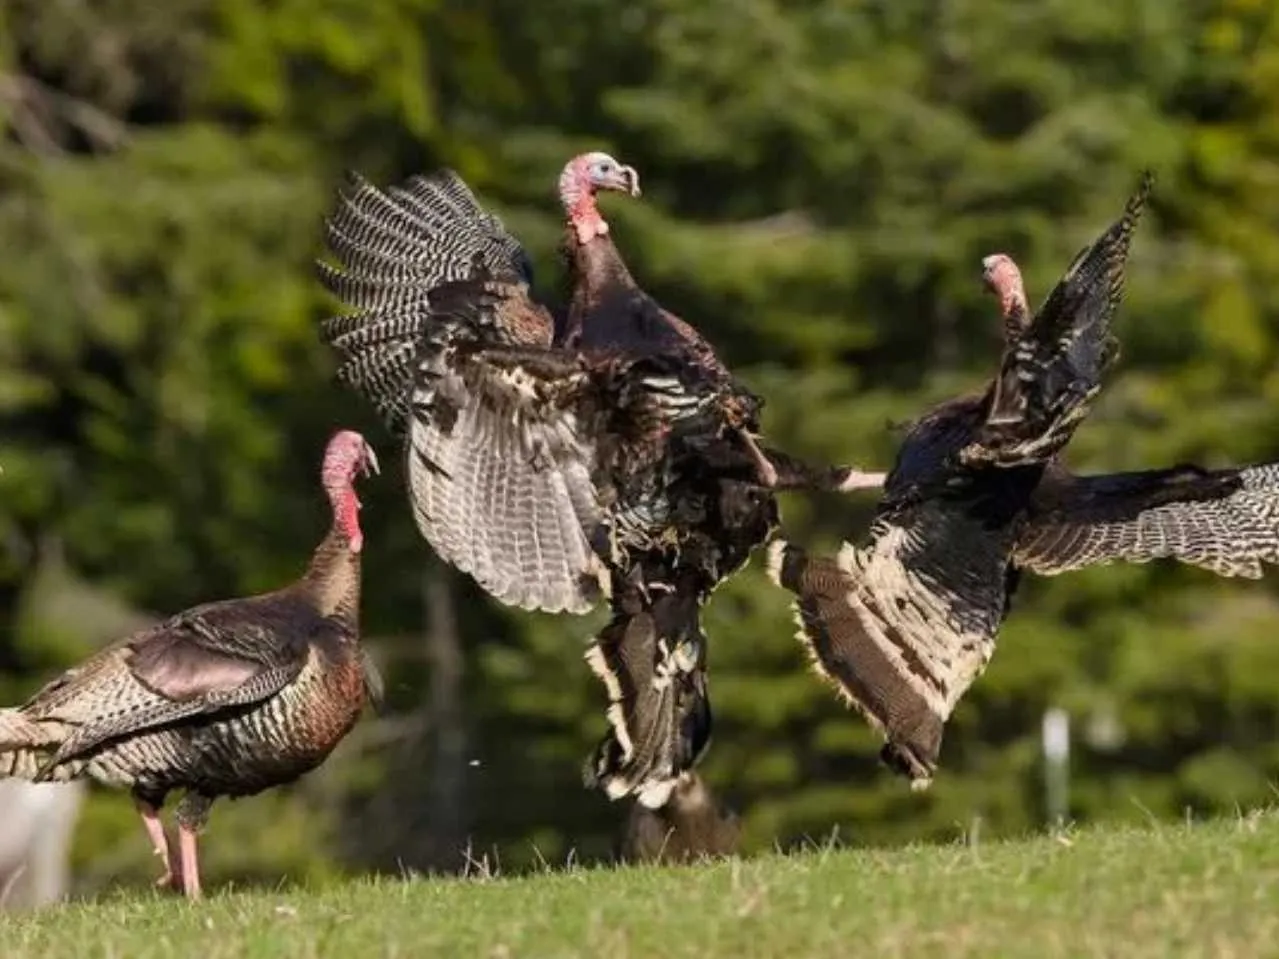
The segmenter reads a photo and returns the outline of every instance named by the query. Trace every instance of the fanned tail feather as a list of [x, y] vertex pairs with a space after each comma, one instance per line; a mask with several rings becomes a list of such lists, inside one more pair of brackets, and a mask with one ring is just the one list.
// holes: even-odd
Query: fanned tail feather
[[712, 723], [705, 668], [706, 642], [700, 627], [700, 604], [696, 597], [663, 591], [652, 603], [637, 609], [627, 597], [628, 610], [620, 608], [585, 655], [589, 666], [605, 685], [609, 700], [607, 716], [611, 729], [583, 768], [586, 785], [602, 789], [613, 801], [632, 794], [644, 806], [654, 810], [666, 804], [683, 776], [695, 767], [709, 744]]
[[62, 726], [35, 721], [18, 709], [0, 709], [0, 778], [14, 778], [35, 781], [47, 778], [52, 780], [69, 779], [72, 775], [45, 775], [47, 766], [63, 740], [66, 730]]
[[861, 617], [862, 605], [855, 601], [856, 587], [849, 572], [832, 559], [810, 556], [806, 551], [779, 538], [769, 545], [767, 571], [771, 580], [797, 597], [793, 605], [797, 627], [796, 638], [806, 650], [815, 671], [834, 688], [839, 697], [888, 740], [880, 753], [881, 760], [896, 772], [909, 778], [913, 789], [924, 789], [930, 784], [938, 762], [944, 722], [873, 639]]

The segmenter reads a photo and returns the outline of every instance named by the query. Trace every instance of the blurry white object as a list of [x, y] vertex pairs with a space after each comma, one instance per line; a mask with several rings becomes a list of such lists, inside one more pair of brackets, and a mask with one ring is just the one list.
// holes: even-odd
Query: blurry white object
[[1046, 806], [1047, 819], [1049, 826], [1060, 826], [1067, 819], [1069, 807], [1069, 764], [1071, 731], [1069, 714], [1063, 709], [1054, 706], [1044, 713], [1042, 728], [1042, 744], [1045, 766]]
[[0, 780], [0, 889], [0, 908], [7, 910], [38, 907], [58, 901], [67, 894], [69, 885], [69, 855], [71, 842], [84, 793], [82, 783], [36, 784], [18, 780]]

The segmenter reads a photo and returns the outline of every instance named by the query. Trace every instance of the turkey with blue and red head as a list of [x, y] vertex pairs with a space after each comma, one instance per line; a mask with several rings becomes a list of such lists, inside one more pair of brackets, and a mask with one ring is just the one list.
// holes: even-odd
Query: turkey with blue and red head
[[639, 193], [638, 173], [605, 153], [593, 152], [570, 159], [557, 183], [566, 224], [561, 249], [569, 292], [566, 310], [558, 316], [531, 293], [532, 272], [524, 249], [451, 170], [417, 177], [383, 191], [352, 174], [326, 224], [327, 242], [338, 265], [318, 267], [323, 284], [354, 312], [325, 321], [321, 335], [340, 355], [338, 379], [371, 401], [404, 440], [410, 501], [419, 531], [443, 559], [469, 574], [494, 598], [520, 608], [583, 614], [607, 596], [613, 614], [586, 656], [608, 692], [610, 731], [588, 763], [586, 778], [615, 798], [631, 795], [658, 807], [707, 747], [711, 725], [701, 608], [714, 588], [741, 566], [778, 526], [777, 489], [878, 487], [884, 476], [843, 467], [815, 468], [757, 442], [761, 399], [734, 378], [699, 331], [664, 308], [636, 283], [613, 241], [596, 199], [601, 192]]

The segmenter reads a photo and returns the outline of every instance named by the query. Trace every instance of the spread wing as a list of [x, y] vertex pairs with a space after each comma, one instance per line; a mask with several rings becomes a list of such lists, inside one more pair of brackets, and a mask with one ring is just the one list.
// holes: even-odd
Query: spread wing
[[[551, 353], [533, 354], [492, 349], [424, 360], [419, 375], [407, 451], [410, 493], [416, 524], [441, 557], [474, 577], [488, 592], [506, 603], [523, 608], [582, 613], [598, 598], [602, 568], [589, 543], [602, 513], [592, 477], [597, 452], [582, 404], [591, 376], [573, 361]], [[482, 296], [467, 300], [467, 309], [485, 309]]]
[[497, 599], [523, 608], [584, 613], [599, 594], [598, 563], [588, 544], [601, 512], [591, 478], [596, 451], [581, 427], [574, 396], [585, 382], [569, 356], [550, 350], [554, 325], [550, 312], [530, 297], [528, 257], [495, 217], [484, 213], [461, 180], [446, 172], [382, 192], [356, 178], [328, 223], [328, 242], [341, 267], [319, 267], [325, 287], [358, 312], [326, 320], [321, 335], [342, 357], [338, 378], [373, 402], [391, 426], [404, 432], [413, 515], [422, 534], [443, 559], [470, 574]]
[[1051, 575], [1088, 566], [1119, 561], [1140, 563], [1166, 557], [1206, 568], [1224, 576], [1261, 577], [1263, 563], [1279, 563], [1279, 463], [1241, 469], [1206, 470], [1190, 467], [1092, 477], [1048, 476], [1037, 493], [1027, 523], [1020, 532], [1014, 553], [1015, 564], [1037, 573]]
[[[392, 427], [402, 427], [409, 416], [418, 356], [427, 338], [438, 348], [462, 336], [494, 343], [550, 344], [553, 333], [553, 317], [527, 294], [532, 273], [527, 254], [496, 217], [483, 210], [462, 180], [449, 170], [415, 178], [383, 192], [352, 172], [336, 197], [335, 208], [325, 223], [326, 243], [339, 265], [316, 264], [321, 284], [356, 312], [324, 321], [321, 338], [340, 353], [339, 380], [367, 396]], [[429, 294], [440, 285], [474, 277], [479, 270], [523, 293], [490, 329], [459, 329], [434, 320]]]
[[1028, 325], [1008, 343], [993, 387], [986, 421], [962, 456], [971, 465], [1013, 466], [1045, 459], [1064, 446], [1100, 391], [1102, 376], [1117, 356], [1117, 342], [1111, 333], [1111, 322], [1121, 300], [1131, 240], [1154, 181], [1147, 172], [1121, 215], [1096, 241], [1081, 251]]

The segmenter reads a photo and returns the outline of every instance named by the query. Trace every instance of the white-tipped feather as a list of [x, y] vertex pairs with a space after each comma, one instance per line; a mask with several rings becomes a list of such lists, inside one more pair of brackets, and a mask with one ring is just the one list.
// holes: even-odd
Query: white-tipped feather
[[613, 731], [622, 752], [623, 761], [628, 762], [635, 754], [634, 743], [630, 735], [625, 719], [623, 708], [620, 702], [614, 702], [606, 711], [606, 717]]
[[766, 575], [777, 585], [782, 587], [781, 574], [785, 553], [789, 545], [785, 539], [777, 538], [767, 546]]
[[585, 654], [584, 658], [593, 674], [604, 683], [607, 696], [610, 702], [619, 702], [622, 697], [621, 686], [614, 671], [610, 669], [600, 646], [596, 643], [591, 645]]
[[668, 803], [673, 792], [679, 781], [676, 777], [656, 784], [649, 784], [638, 792], [637, 800], [641, 805], [653, 810], [660, 809]]

